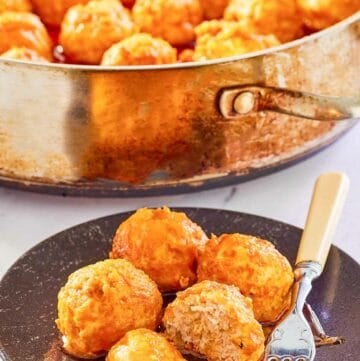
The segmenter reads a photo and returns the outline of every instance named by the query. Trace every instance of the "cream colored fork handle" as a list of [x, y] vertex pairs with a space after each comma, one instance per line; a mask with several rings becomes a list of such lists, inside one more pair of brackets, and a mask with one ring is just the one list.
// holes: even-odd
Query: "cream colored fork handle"
[[329, 251], [337, 224], [345, 201], [349, 186], [349, 182], [348, 178], [345, 174], [338, 172], [333, 172], [320, 175], [316, 182], [314, 189], [310, 206], [304, 230], [302, 236], [297, 256], [296, 265], [302, 262], [313, 261], [318, 263], [323, 270]]

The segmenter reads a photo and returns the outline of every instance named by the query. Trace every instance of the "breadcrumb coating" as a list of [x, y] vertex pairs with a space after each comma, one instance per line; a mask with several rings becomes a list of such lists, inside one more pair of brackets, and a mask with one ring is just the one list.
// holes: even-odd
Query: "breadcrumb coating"
[[31, 0], [0, 0], [0, 13], [7, 11], [22, 12], [31, 12], [32, 10], [32, 5], [30, 1]]
[[15, 47], [10, 49], [2, 54], [0, 54], [0, 58], [1, 57], [9, 59], [20, 60], [35, 62], [47, 62], [49, 61], [40, 55], [35, 51], [34, 50], [22, 47]]
[[269, 322], [276, 321], [289, 306], [290, 300], [290, 293], [294, 278], [292, 269], [287, 259], [277, 251], [273, 244], [267, 241], [253, 236], [238, 234], [224, 234], [218, 238], [214, 236], [208, 242], [199, 260], [198, 275], [199, 281], [208, 279], [237, 286], [244, 295], [252, 299], [255, 317], [259, 321], [263, 322], [267, 321]]
[[109, 256], [112, 258], [124, 258], [129, 260], [137, 267], [147, 273], [157, 284], [161, 291], [174, 291], [186, 288], [196, 282], [196, 277], [197, 259], [201, 250], [203, 249], [207, 241], [207, 237], [201, 228], [187, 217], [185, 213], [172, 211], [166, 207], [157, 209], [140, 209], [120, 225], [113, 240], [112, 251]]
[[162, 298], [155, 283], [142, 271], [136, 268], [127, 260], [107, 260], [81, 268], [70, 275], [66, 284], [61, 289], [58, 295], [58, 318], [56, 322], [58, 328], [63, 335], [64, 347], [65, 351], [75, 356], [87, 358], [96, 357], [109, 349], [130, 330], [138, 328], [148, 328], [153, 330], [157, 327], [162, 305]]
[[127, 332], [125, 336], [117, 343], [113, 346], [107, 356], [106, 361], [174, 361], [185, 361], [178, 350], [163, 336], [147, 329], [138, 329]]
[[274, 35], [258, 35], [248, 31], [241, 23], [233, 21], [213, 20], [212, 21], [202, 22], [196, 29], [197, 40], [193, 56], [194, 60], [205, 60], [233, 56], [264, 49], [270, 47], [279, 45], [280, 43]]
[[40, 20], [39, 17], [34, 14], [27, 12], [4, 12], [0, 14], [0, 54], [5, 52], [15, 47], [24, 47], [36, 51], [41, 56], [48, 60], [52, 60], [52, 42], [45, 27]]
[[258, 361], [263, 352], [265, 338], [260, 324], [255, 320], [250, 299], [243, 296], [236, 287], [209, 281], [203, 281], [177, 294], [177, 298], [166, 308], [163, 320], [165, 335], [169, 340], [173, 341], [178, 348], [197, 353], [206, 357], [208, 361]]
[[59, 40], [64, 49], [64, 52], [71, 62], [75, 62], [87, 64], [99, 64], [105, 51], [114, 44], [126, 38], [134, 33], [136, 29], [129, 15], [129, 11], [122, 6], [117, 0], [93, 0], [85, 5], [77, 5], [70, 8], [66, 14], [61, 26], [61, 31]]
[[160, 38], [154, 38], [149, 34], [143, 33], [141, 34], [136, 34], [110, 47], [104, 54], [101, 63], [103, 65], [147, 65], [166, 64], [175, 63], [177, 59], [177, 54], [176, 49], [171, 46], [168, 42]]
[[139, 26], [141, 31], [149, 33], [156, 37], [160, 37], [166, 40], [172, 45], [179, 46], [189, 44], [195, 40], [195, 35], [194, 28], [202, 21], [203, 17], [201, 5], [199, 0], [137, 0], [133, 9], [133, 18], [135, 23]]
[[239, 21], [257, 33], [265, 35], [272, 34], [276, 36], [281, 42], [287, 42], [295, 39], [303, 35], [303, 31], [302, 28], [303, 24], [300, 12], [298, 8], [295, 0], [230, 0], [230, 2], [224, 13], [224, 20], [230, 20]]
[[360, 10], [360, 0], [298, 0], [298, 5], [303, 13], [304, 21], [307, 26], [315, 30], [320, 30], [330, 26], [342, 20], [356, 12]]

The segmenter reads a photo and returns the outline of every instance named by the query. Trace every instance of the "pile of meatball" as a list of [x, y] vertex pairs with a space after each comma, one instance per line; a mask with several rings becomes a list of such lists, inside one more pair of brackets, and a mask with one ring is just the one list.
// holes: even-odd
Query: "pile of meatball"
[[311, 32], [325, 28], [345, 18], [360, 9], [360, 0], [120, 0], [0, 0], [0, 56], [13, 59], [46, 62], [61, 62], [96, 65], [151, 65], [204, 60], [227, 57], [263, 49], [293, 40]]
[[[234, 233], [208, 237], [199, 225], [190, 220], [184, 213], [172, 211], [165, 207], [157, 209], [141, 208], [119, 226], [113, 239], [109, 259], [84, 267], [72, 273], [58, 295], [58, 316], [56, 323], [62, 335], [64, 351], [76, 357], [85, 358], [96, 358], [107, 353], [106, 361], [142, 361], [146, 360], [169, 361], [185, 360], [183, 354], [189, 353], [213, 361], [258, 361], [264, 352], [265, 336], [263, 326], [276, 323], [289, 307], [294, 276], [288, 260], [276, 250], [272, 243], [253, 236]], [[177, 294], [174, 300], [166, 305], [163, 296]]]

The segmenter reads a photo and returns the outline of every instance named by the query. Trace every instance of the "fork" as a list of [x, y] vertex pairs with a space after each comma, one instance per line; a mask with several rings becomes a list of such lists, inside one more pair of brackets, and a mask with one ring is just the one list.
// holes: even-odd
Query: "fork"
[[310, 326], [303, 313], [303, 309], [306, 299], [312, 288], [312, 281], [320, 276], [325, 265], [330, 248], [332, 239], [342, 210], [349, 186], [349, 180], [345, 174], [338, 172], [322, 174], [316, 181], [306, 222], [299, 246], [294, 273], [295, 279], [292, 295], [292, 304], [289, 311], [275, 328], [270, 335], [265, 350], [265, 361], [314, 361], [316, 350], [313, 334]]

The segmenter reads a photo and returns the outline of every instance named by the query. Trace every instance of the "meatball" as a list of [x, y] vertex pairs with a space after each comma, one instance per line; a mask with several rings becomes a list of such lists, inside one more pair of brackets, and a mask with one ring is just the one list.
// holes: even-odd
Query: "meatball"
[[30, 0], [0, 0], [0, 13], [7, 11], [22, 12], [31, 12], [32, 10], [32, 6]]
[[9, 59], [20, 60], [35, 62], [48, 62], [46, 61], [48, 60], [41, 56], [35, 51], [34, 50], [22, 47], [14, 47], [2, 54], [0, 56], [1, 57]]
[[133, 14], [134, 22], [140, 27], [141, 31], [149, 33], [157, 37], [160, 37], [166, 40], [171, 44], [177, 46], [188, 44], [195, 40], [195, 36], [194, 27], [202, 21], [202, 9], [199, 0], [137, 0], [133, 9]]
[[162, 297], [155, 284], [143, 271], [137, 269], [129, 262], [125, 260], [107, 260], [81, 268], [70, 275], [67, 282], [58, 295], [58, 317], [56, 324], [63, 335], [64, 349], [69, 353], [78, 357], [95, 357], [110, 349], [127, 331], [142, 327], [152, 329], [157, 327], [162, 305]]
[[230, 0], [200, 0], [203, 9], [204, 17], [204, 18], [209, 20], [214, 19], [218, 19], [223, 17], [223, 14], [225, 9], [228, 5]]
[[143, 361], [147, 360], [166, 361], [185, 361], [185, 360], [174, 346], [167, 341], [165, 337], [152, 331], [145, 329], [139, 329], [127, 332], [125, 336], [117, 343], [113, 346], [107, 356], [106, 361]]
[[14, 47], [23, 47], [34, 50], [41, 56], [48, 60], [52, 60], [52, 43], [45, 27], [37, 16], [31, 13], [25, 12], [5, 12], [0, 14], [0, 54], [5, 52]]
[[233, 22], [220, 20], [211, 20], [213, 21], [204, 22], [197, 27], [196, 28], [197, 41], [193, 56], [194, 60], [205, 60], [233, 56], [249, 52], [260, 50], [281, 44], [273, 35], [257, 35], [249, 32], [244, 26], [237, 22]]
[[207, 279], [237, 286], [245, 296], [252, 298], [255, 317], [258, 321], [265, 322], [265, 321], [272, 322], [277, 320], [289, 306], [291, 290], [294, 279], [292, 269], [287, 259], [277, 251], [272, 243], [252, 236], [237, 234], [224, 234], [218, 238], [214, 237], [208, 242], [203, 253], [199, 258], [198, 277], [199, 281]]
[[179, 54], [179, 62], [190, 62], [194, 61], [194, 50], [192, 49], [183, 49]]
[[65, 14], [69, 8], [75, 5], [80, 4], [85, 4], [89, 2], [89, 0], [32, 0], [34, 7], [35, 12], [37, 13], [45, 24], [56, 27], [60, 26]]
[[77, 5], [70, 8], [66, 14], [62, 23], [60, 36], [59, 40], [64, 49], [64, 52], [70, 61], [88, 64], [99, 64], [105, 51], [114, 44], [133, 34], [136, 31], [134, 25], [130, 18], [128, 10], [123, 7], [117, 0], [94, 0], [85, 5]]
[[332, 25], [337, 22], [342, 20], [347, 17], [360, 10], [360, 0], [298, 0], [298, 5], [303, 13], [304, 19], [305, 24], [309, 27], [316, 30], [320, 30]]
[[251, 300], [243, 296], [236, 287], [209, 281], [203, 281], [179, 293], [173, 303], [169, 304], [165, 311], [163, 322], [165, 329], [165, 336], [174, 342], [178, 348], [198, 353], [206, 357], [208, 361], [258, 361], [263, 352], [265, 339], [261, 326], [254, 317]]
[[104, 54], [101, 64], [104, 65], [151, 65], [160, 64], [175, 63], [177, 59], [177, 52], [171, 45], [164, 40], [159, 38], [155, 38], [148, 34], [136, 34], [110, 47]]
[[161, 291], [174, 291], [185, 288], [196, 282], [196, 276], [197, 260], [199, 253], [203, 248], [207, 241], [207, 237], [201, 228], [193, 222], [183, 213], [171, 211], [165, 207], [161, 209], [140, 209], [118, 227], [113, 241], [112, 250], [109, 257], [116, 258], [124, 258], [129, 260], [137, 267], [141, 269], [149, 275], [157, 284]]
[[224, 19], [229, 20], [241, 21], [245, 26], [249, 27], [257, 33], [266, 35], [273, 34], [282, 42], [290, 41], [299, 37], [303, 34], [302, 27], [302, 20], [297, 7], [296, 0], [231, 0], [224, 13]]

